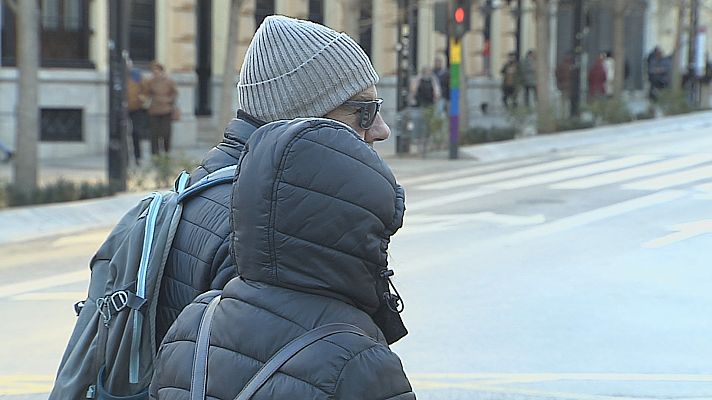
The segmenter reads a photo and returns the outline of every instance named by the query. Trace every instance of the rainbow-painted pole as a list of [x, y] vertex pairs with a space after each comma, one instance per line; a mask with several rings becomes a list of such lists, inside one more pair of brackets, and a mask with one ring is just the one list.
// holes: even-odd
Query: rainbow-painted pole
[[449, 120], [450, 124], [449, 159], [458, 159], [459, 128], [459, 116], [460, 80], [460, 67], [462, 55], [461, 41], [451, 37], [450, 40], [450, 97]]

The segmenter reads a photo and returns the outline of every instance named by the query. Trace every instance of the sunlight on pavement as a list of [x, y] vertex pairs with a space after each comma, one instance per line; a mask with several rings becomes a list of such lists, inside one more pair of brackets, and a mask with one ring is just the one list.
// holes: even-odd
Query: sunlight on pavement
[[54, 379], [54, 375], [39, 375], [17, 374], [15, 375], [0, 375], [0, 396], [13, 395], [19, 395], [41, 393], [47, 393], [51, 390]]

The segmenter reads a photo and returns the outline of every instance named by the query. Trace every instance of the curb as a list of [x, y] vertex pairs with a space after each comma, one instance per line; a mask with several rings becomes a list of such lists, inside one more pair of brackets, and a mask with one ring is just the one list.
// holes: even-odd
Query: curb
[[617, 141], [626, 140], [664, 134], [671, 135], [678, 133], [678, 128], [684, 124], [684, 130], [706, 128], [712, 127], [712, 112], [707, 111], [693, 113], [656, 119], [636, 121], [623, 124], [610, 125], [547, 135], [532, 136], [506, 141], [480, 144], [463, 147], [459, 150], [467, 157], [482, 162], [494, 162], [508, 159], [538, 156], [583, 148], [589, 148], [599, 145], [608, 145]]
[[128, 193], [106, 198], [78, 201], [72, 202], [14, 208], [0, 211], [0, 245], [9, 244], [61, 234], [71, 234], [96, 229], [113, 227], [124, 213], [141, 199], [145, 197], [147, 193]]

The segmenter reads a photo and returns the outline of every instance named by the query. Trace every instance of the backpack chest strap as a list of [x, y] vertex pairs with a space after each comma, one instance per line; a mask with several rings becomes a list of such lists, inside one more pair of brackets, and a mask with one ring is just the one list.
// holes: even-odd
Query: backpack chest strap
[[136, 310], [140, 310], [146, 303], [146, 299], [139, 296], [128, 290], [120, 290], [96, 300], [97, 309], [103, 318], [103, 323], [108, 326], [109, 323], [113, 316], [117, 314], [126, 308]]

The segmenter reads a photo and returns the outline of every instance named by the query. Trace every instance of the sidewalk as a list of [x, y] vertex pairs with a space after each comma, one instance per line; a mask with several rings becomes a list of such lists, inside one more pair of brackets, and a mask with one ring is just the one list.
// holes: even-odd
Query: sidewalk
[[[452, 162], [470, 165], [474, 162], [489, 163], [512, 159], [530, 157], [576, 150], [584, 150], [602, 146], [615, 146], [617, 142], [641, 140], [652, 137], [675, 135], [686, 130], [712, 127], [712, 111], [707, 111], [671, 117], [548, 135], [535, 136], [509, 141], [466, 146], [460, 148], [460, 160], [448, 161], [446, 152], [435, 158], [422, 159], [417, 155], [402, 157], [394, 155], [384, 155], [399, 180], [440, 170], [445, 166], [452, 169]], [[134, 193], [127, 193], [110, 197], [67, 203], [22, 207], [0, 210], [0, 245], [24, 241], [49, 236], [112, 227], [124, 213], [149, 191]], [[40, 175], [43, 182], [53, 181], [60, 177], [76, 181], [99, 180], [106, 179], [106, 159], [102, 156], [41, 160]], [[199, 160], [210, 145], [205, 145], [190, 149], [179, 149], [175, 152], [189, 159]], [[11, 169], [9, 164], [0, 164], [0, 179], [9, 180]]]

